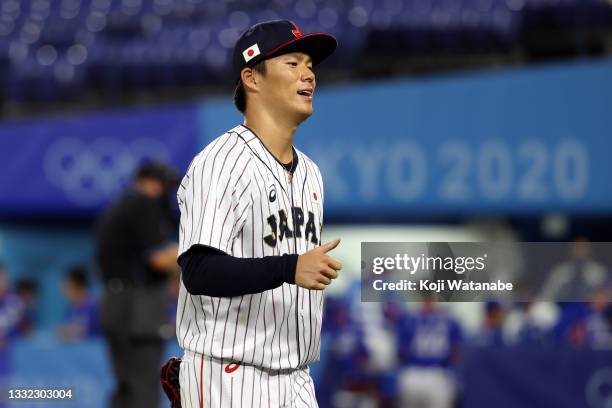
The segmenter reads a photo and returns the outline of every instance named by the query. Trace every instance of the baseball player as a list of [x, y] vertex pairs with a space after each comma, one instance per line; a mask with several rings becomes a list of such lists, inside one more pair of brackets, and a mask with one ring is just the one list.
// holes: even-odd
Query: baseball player
[[337, 275], [342, 265], [328, 254], [340, 241], [321, 243], [324, 192], [320, 171], [312, 160], [292, 146], [294, 131], [313, 111], [312, 104], [316, 83], [312, 67], [328, 57], [336, 48], [336, 38], [326, 33], [303, 34], [295, 24], [285, 19], [256, 24], [241, 35], [234, 48], [233, 71], [237, 84], [234, 100], [236, 106], [244, 115], [244, 124], [236, 126], [213, 141], [193, 159], [177, 193], [181, 213], [179, 251], [182, 279], [177, 311], [177, 338], [184, 351], [179, 376], [181, 407], [317, 407], [315, 392], [308, 365], [319, 359], [323, 291]]
[[414, 407], [431, 408], [453, 408], [457, 393], [457, 387], [454, 370], [460, 358], [463, 338], [459, 324], [449, 313], [436, 307], [433, 294], [424, 293], [422, 306], [412, 315], [407, 315], [400, 317], [397, 325], [398, 359], [403, 368], [400, 369], [398, 377], [400, 406], [410, 408]]

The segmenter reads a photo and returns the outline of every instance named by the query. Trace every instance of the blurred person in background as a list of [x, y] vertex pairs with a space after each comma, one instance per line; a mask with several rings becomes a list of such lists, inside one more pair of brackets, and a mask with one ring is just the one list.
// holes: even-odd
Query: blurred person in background
[[397, 328], [398, 346], [398, 359], [401, 366], [398, 376], [399, 398], [401, 407], [410, 408], [449, 408], [453, 406], [457, 397], [457, 384], [454, 376], [453, 369], [460, 361], [462, 342], [462, 334], [458, 322], [445, 311], [438, 308], [433, 300], [433, 294], [425, 293], [420, 307], [412, 314], [406, 314], [399, 320]]
[[501, 304], [496, 301], [488, 301], [484, 303], [484, 316], [479, 329], [476, 334], [472, 339], [472, 344], [476, 346], [486, 347], [489, 346], [504, 346], [506, 343], [504, 336], [504, 330], [505, 312]]
[[58, 328], [58, 336], [65, 341], [75, 341], [97, 336], [101, 333], [98, 312], [98, 307], [96, 301], [89, 291], [89, 282], [86, 268], [82, 266], [77, 266], [69, 271], [63, 285], [63, 292], [68, 301], [68, 305], [63, 322]]
[[571, 242], [569, 250], [569, 259], [554, 267], [544, 284], [540, 297], [544, 300], [556, 301], [559, 311], [558, 321], [552, 332], [553, 336], [557, 341], [578, 344], [582, 342], [581, 323], [590, 312], [589, 302], [596, 292], [603, 288], [608, 280], [606, 267], [594, 259], [591, 243], [586, 237], [578, 236]]
[[10, 350], [11, 342], [19, 333], [19, 325], [23, 318], [24, 310], [23, 303], [19, 297], [10, 290], [6, 269], [3, 262], [0, 260], [0, 388], [9, 376], [11, 370], [10, 361], [11, 361]]
[[[335, 399], [334, 407], [349, 407], [389, 406], [395, 398], [395, 358], [396, 341], [395, 330], [397, 323], [404, 312], [402, 305], [398, 301], [389, 295], [383, 302], [361, 302], [362, 279], [355, 279], [349, 284], [344, 296], [346, 308], [342, 313], [347, 315], [345, 324], [337, 338], [337, 348], [336, 357], [339, 365], [346, 369], [346, 374], [343, 378], [343, 390]], [[364, 285], [372, 284], [364, 282]]]
[[156, 408], [159, 403], [159, 370], [164, 344], [164, 328], [167, 324], [167, 282], [169, 278], [178, 279], [177, 247], [173, 234], [175, 227], [169, 204], [170, 194], [175, 191], [177, 176], [174, 170], [159, 162], [147, 162], [139, 168], [131, 186], [113, 203], [106, 209], [99, 219], [97, 229], [97, 255], [104, 286], [103, 297], [101, 303], [101, 318], [102, 328], [107, 340], [116, 381], [116, 387], [110, 407], [115, 408]]
[[578, 301], [587, 301], [594, 292], [606, 283], [606, 270], [605, 266], [594, 259], [590, 241], [585, 237], [578, 237], [570, 244], [569, 253], [569, 259], [554, 267], [547, 279], [543, 287], [541, 297], [546, 300], [575, 302]]
[[317, 401], [321, 407], [329, 407], [332, 403], [332, 398], [336, 387], [333, 385], [337, 380], [337, 365], [332, 360], [335, 354], [334, 344], [337, 338], [342, 332], [350, 320], [350, 315], [348, 311], [348, 305], [344, 296], [330, 296], [326, 298], [324, 304], [321, 334], [321, 363], [312, 367], [311, 371], [311, 376], [316, 377], [314, 371], [319, 370], [321, 379], [320, 384], [317, 389]]
[[566, 331], [564, 340], [575, 346], [579, 346], [597, 349], [612, 349], [612, 307], [609, 301], [610, 292], [608, 288], [603, 288], [594, 292], [590, 302], [584, 306], [582, 315], [575, 320]]
[[363, 408], [376, 406], [376, 392], [373, 374], [370, 365], [371, 356], [364, 342], [364, 331], [362, 325], [352, 318], [349, 308], [350, 301], [345, 297], [329, 297], [325, 302], [325, 316], [322, 331], [327, 351], [326, 355], [321, 360], [324, 365], [320, 384], [317, 388], [317, 400], [320, 406], [324, 407], [345, 408]]
[[16, 284], [16, 293], [22, 301], [24, 306], [24, 311], [23, 318], [20, 324], [19, 331], [22, 336], [28, 336], [35, 330], [38, 322], [38, 285], [36, 281], [32, 279], [26, 278], [24, 279], [20, 279]]
[[593, 314], [586, 322], [586, 335], [587, 343], [591, 348], [598, 349], [604, 349], [608, 350], [612, 349], [612, 304], [606, 301], [599, 304], [599, 309], [594, 310]]
[[524, 345], [545, 344], [550, 341], [550, 332], [558, 320], [557, 308], [552, 304], [548, 302], [518, 302], [508, 312], [504, 324], [504, 332], [507, 343], [513, 345]]

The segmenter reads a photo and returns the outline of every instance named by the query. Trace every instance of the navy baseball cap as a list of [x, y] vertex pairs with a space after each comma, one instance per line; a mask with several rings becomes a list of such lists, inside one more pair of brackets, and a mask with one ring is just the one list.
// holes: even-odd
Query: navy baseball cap
[[336, 38], [330, 34], [322, 32], [303, 34], [294, 22], [287, 20], [272, 20], [265, 22], [259, 23], [251, 27], [242, 34], [235, 45], [233, 55], [233, 73], [236, 83], [240, 78], [240, 74], [243, 68], [255, 66], [258, 62], [283, 54], [293, 52], [302, 52], [310, 56], [314, 65], [318, 64], [332, 54], [337, 46]]

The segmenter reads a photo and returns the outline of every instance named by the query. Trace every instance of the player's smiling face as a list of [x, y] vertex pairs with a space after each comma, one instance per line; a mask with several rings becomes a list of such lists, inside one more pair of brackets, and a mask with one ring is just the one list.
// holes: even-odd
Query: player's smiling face
[[312, 69], [312, 61], [309, 55], [298, 52], [284, 54], [267, 60], [266, 74], [259, 84], [261, 91], [261, 97], [272, 110], [282, 115], [295, 115], [298, 123], [309, 117], [313, 111], [312, 101], [316, 84], [315, 75]]

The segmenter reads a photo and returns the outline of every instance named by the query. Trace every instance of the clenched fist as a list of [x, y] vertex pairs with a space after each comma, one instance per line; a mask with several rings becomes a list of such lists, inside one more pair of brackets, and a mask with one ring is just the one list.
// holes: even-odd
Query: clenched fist
[[341, 239], [336, 239], [301, 255], [299, 255], [296, 268], [295, 284], [307, 289], [323, 290], [330, 284], [332, 280], [338, 277], [338, 271], [342, 268], [342, 264], [327, 254], [330, 251], [337, 247]]

